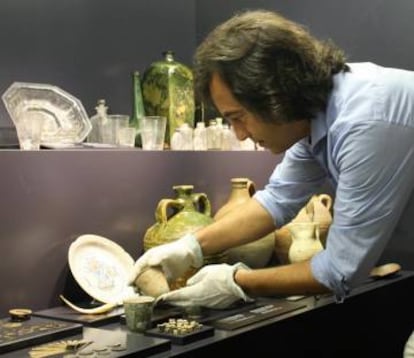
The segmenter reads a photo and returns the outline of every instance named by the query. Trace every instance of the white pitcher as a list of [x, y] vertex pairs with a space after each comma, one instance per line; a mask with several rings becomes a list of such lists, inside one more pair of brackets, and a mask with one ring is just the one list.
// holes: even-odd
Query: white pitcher
[[292, 243], [289, 249], [288, 255], [290, 263], [294, 263], [309, 260], [313, 255], [322, 250], [323, 250], [323, 246], [320, 240], [319, 229], [319, 222], [299, 222], [297, 223], [291, 223], [287, 225], [287, 227], [291, 234], [292, 239]]

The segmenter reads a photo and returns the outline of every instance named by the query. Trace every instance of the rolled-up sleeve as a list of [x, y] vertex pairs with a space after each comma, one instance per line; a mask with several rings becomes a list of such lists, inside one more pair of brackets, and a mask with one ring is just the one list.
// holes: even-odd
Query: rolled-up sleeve
[[309, 146], [303, 140], [292, 147], [287, 151], [281, 163], [276, 167], [264, 189], [256, 192], [254, 197], [271, 215], [275, 224], [278, 228], [289, 222], [297, 213], [300, 209], [323, 183], [326, 177], [326, 172], [314, 158], [309, 150]]
[[414, 165], [406, 165], [414, 162], [414, 128], [398, 124], [374, 120], [364, 122], [348, 128], [342, 140], [337, 138], [335, 142], [336, 147], [332, 152], [332, 159], [339, 173], [334, 208], [334, 217], [328, 233], [326, 249], [313, 257], [311, 264], [314, 277], [334, 292], [338, 301], [342, 302], [352, 288], [360, 284], [366, 279], [373, 264], [378, 260], [394, 230], [413, 189], [414, 181]]

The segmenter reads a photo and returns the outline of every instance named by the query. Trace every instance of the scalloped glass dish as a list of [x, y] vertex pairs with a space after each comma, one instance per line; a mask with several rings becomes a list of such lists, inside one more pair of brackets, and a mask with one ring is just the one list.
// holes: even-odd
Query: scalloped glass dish
[[2, 99], [11, 118], [16, 127], [22, 119], [40, 117], [44, 119], [44, 123], [41, 140], [41, 144], [50, 144], [79, 143], [83, 142], [91, 130], [92, 126], [88, 116], [81, 102], [76, 98], [67, 92], [56, 86], [39, 83], [15, 82], [2, 94]]
[[128, 280], [133, 268], [134, 261], [130, 255], [120, 246], [114, 242], [101, 236], [91, 234], [87, 234], [78, 237], [70, 246], [68, 255], [69, 267], [75, 279], [83, 290], [90, 296], [101, 302], [118, 304], [122, 303], [123, 299], [136, 294], [133, 288], [128, 284]]

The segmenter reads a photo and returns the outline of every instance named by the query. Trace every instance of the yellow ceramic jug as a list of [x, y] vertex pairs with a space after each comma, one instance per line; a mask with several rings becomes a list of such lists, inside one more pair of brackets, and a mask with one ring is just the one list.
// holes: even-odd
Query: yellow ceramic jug
[[322, 243], [321, 243], [319, 235], [319, 224], [315, 222], [297, 222], [295, 223], [291, 223], [287, 225], [287, 228], [291, 234], [292, 243], [291, 244], [288, 253], [289, 262], [292, 263], [300, 262], [308, 260], [315, 254], [323, 249]]
[[[325, 247], [329, 227], [332, 221], [331, 206], [332, 208], [332, 198], [327, 194], [313, 195], [306, 205], [301, 209], [297, 215], [290, 223], [305, 222], [315, 222], [319, 224], [319, 236], [322, 246]], [[280, 264], [285, 264], [289, 263], [288, 253], [292, 242], [291, 234], [286, 225], [275, 231], [275, 253]]]

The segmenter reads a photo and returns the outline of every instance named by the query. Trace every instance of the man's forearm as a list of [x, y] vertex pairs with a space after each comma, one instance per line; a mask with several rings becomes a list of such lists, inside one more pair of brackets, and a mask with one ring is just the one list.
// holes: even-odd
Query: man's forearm
[[275, 229], [272, 218], [264, 208], [254, 199], [250, 199], [245, 203], [235, 208], [224, 216], [214, 223], [197, 231], [196, 236], [201, 246], [204, 255], [208, 255], [224, 251], [232, 247], [247, 243], [262, 237]]
[[238, 270], [235, 274], [234, 278], [236, 283], [241, 287], [246, 294], [253, 296], [288, 295], [325, 293], [330, 292], [327, 288], [314, 279], [310, 266], [310, 261], [281, 266], [252, 270]]

